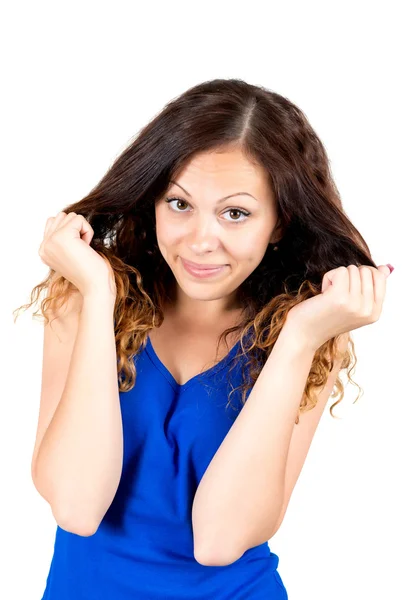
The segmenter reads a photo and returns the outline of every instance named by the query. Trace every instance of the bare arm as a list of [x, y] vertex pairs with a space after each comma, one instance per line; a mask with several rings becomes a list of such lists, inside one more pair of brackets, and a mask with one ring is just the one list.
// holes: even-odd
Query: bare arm
[[[270, 537], [273, 537], [280, 527], [282, 523], [294, 489], [306, 460], [310, 447], [321, 418], [332, 392], [342, 364], [343, 357], [334, 359], [334, 365], [322, 390], [317, 393], [317, 397], [316, 406], [308, 411], [300, 414], [299, 419], [299, 423], [294, 425], [288, 453], [285, 477], [285, 488], [282, 508], [276, 523]], [[347, 350], [349, 339], [349, 333], [345, 333], [339, 336], [337, 344], [338, 350], [343, 353]], [[261, 543], [261, 539], [262, 533], [257, 529], [254, 537], [246, 540], [252, 547]]]
[[[249, 548], [267, 541], [278, 526], [281, 513], [285, 510], [285, 491], [289, 496], [295, 483], [289, 478], [286, 485], [288, 455], [294, 429], [300, 429], [305, 441], [299, 441], [300, 455], [291, 457], [298, 467], [293, 466], [293, 476], [297, 478], [305, 460], [300, 454], [306, 455], [319, 418], [318, 409], [301, 416], [301, 423], [294, 425], [315, 352], [299, 338], [299, 332], [286, 322], [257, 380], [246, 403], [212, 459], [202, 478], [195, 495], [192, 511], [195, 556], [202, 564], [225, 565], [235, 561]], [[329, 395], [333, 382], [329, 379], [325, 394]], [[337, 372], [336, 368], [330, 377], [335, 381]], [[325, 405], [324, 394], [321, 400], [322, 410]]]
[[117, 375], [117, 362], [114, 329], [114, 298], [107, 291], [84, 297], [66, 382], [63, 392], [52, 419], [45, 432], [32, 465], [33, 482], [39, 492], [50, 504], [56, 520], [63, 529], [82, 535], [93, 535], [114, 497], [121, 477], [123, 456], [123, 436]]

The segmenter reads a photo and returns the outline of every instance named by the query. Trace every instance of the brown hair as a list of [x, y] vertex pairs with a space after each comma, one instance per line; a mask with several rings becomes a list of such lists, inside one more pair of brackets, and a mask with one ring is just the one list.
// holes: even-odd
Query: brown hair
[[[241, 323], [221, 333], [218, 344], [232, 332], [239, 329], [241, 338], [252, 335], [247, 353], [241, 344], [250, 381], [244, 380], [242, 402], [253, 385], [283, 326], [288, 312], [295, 304], [320, 293], [323, 275], [330, 269], [351, 264], [375, 266], [366, 242], [344, 212], [338, 190], [333, 180], [325, 148], [302, 111], [287, 98], [261, 86], [249, 84], [239, 79], [217, 79], [196, 85], [168, 103], [141, 131], [113, 163], [99, 182], [84, 198], [62, 209], [66, 213], [75, 212], [84, 216], [95, 231], [90, 245], [105, 258], [113, 269], [117, 290], [114, 313], [119, 387], [120, 391], [132, 390], [136, 379], [136, 368], [132, 358], [146, 342], [149, 330], [161, 324], [164, 318], [162, 308], [175, 280], [157, 245], [154, 204], [168, 189], [169, 183], [193, 156], [201, 152], [240, 148], [249, 160], [264, 167], [276, 201], [279, 229], [284, 234], [276, 245], [270, 244], [260, 264], [237, 289], [244, 308]], [[331, 338], [316, 351], [298, 413], [316, 406], [316, 391], [324, 386], [338, 353], [337, 338]], [[18, 308], [27, 309], [38, 300], [41, 291], [49, 287], [47, 297], [41, 301], [41, 312], [48, 323], [48, 309], [66, 301], [75, 286], [51, 269], [46, 279], [32, 289], [30, 303]], [[349, 368], [348, 380], [356, 385], [349, 376], [357, 362], [353, 342], [349, 336], [350, 348], [345, 351], [341, 368]], [[345, 394], [339, 376], [335, 385], [340, 397], [330, 409], [340, 402]]]

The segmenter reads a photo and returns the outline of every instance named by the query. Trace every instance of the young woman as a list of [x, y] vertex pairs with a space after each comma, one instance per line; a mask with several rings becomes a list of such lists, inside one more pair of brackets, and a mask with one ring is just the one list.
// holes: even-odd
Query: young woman
[[168, 104], [141, 132], [87, 196], [48, 219], [39, 255], [51, 270], [46, 280], [34, 288], [29, 306], [47, 289], [47, 296], [40, 304], [45, 323], [41, 400], [32, 467], [33, 484], [49, 503], [57, 523], [54, 551], [43, 600], [113, 600], [286, 599], [288, 594], [277, 569], [279, 560], [267, 543], [280, 527], [322, 413], [335, 386], [343, 399], [339, 370], [352, 366], [353, 344], [348, 332], [376, 321], [380, 315], [390, 268], [375, 265], [365, 241], [344, 212], [324, 148], [302, 111], [285, 97], [234, 78], [201, 83]]

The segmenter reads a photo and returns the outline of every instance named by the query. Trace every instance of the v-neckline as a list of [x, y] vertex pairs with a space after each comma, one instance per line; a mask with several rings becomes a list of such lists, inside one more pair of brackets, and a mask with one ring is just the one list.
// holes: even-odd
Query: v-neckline
[[211, 376], [215, 374], [227, 365], [227, 364], [234, 356], [240, 344], [240, 339], [234, 344], [226, 355], [217, 363], [208, 369], [198, 373], [182, 384], [178, 383], [172, 374], [160, 359], [155, 351], [149, 336], [148, 336], [145, 348], [146, 352], [153, 363], [165, 377], [173, 388], [177, 391], [183, 392], [199, 379], [206, 376]]

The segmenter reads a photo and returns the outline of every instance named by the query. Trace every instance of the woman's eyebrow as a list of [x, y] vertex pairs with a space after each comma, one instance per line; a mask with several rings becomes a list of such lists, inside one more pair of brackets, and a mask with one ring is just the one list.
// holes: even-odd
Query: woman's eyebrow
[[[218, 200], [217, 202], [218, 204], [234, 196], [241, 195], [247, 195], [258, 201], [255, 197], [250, 194], [246, 192], [236, 192]], [[172, 183], [176, 185], [181, 188], [184, 192], [184, 193], [190, 197], [192, 197], [190, 193], [186, 190], [179, 184], [175, 181], [170, 179], [169, 183]]]

